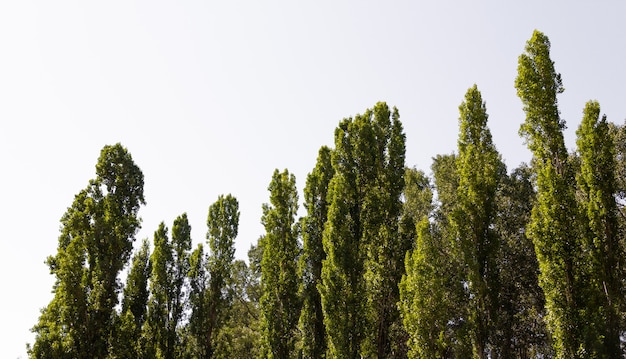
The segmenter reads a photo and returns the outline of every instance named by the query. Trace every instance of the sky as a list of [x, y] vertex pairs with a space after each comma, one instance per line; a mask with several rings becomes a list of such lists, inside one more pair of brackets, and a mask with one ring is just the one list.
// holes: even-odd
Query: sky
[[267, 189], [273, 170], [286, 168], [295, 175], [300, 194], [322, 144], [332, 146], [334, 129], [341, 119], [361, 113], [381, 101], [398, 108], [407, 138], [406, 164], [429, 173], [433, 155], [455, 152], [458, 129], [458, 108], [468, 88], [476, 83], [486, 103], [493, 140], [510, 170], [531, 159], [518, 130], [525, 117], [514, 87], [518, 57], [535, 28], [543, 32], [552, 40], [551, 56], [567, 90], [559, 97], [560, 112], [568, 125], [564, 138], [572, 151], [585, 102], [597, 99], [609, 120], [621, 124], [626, 120], [625, 20], [626, 2], [528, 1], [175, 1], [7, 1], [0, 3], [0, 226], [3, 232], [0, 241], [0, 358], [26, 358], [25, 344], [35, 338], [29, 330], [37, 321], [40, 309], [51, 300], [53, 279], [43, 261], [56, 252], [61, 217], [76, 195], [95, 175], [95, 165], [102, 146], [122, 142], [144, 173], [146, 204], [139, 212], [144, 224], [136, 239], [150, 238], [162, 220], [170, 229], [174, 219], [184, 212], [188, 214], [195, 244], [205, 241], [207, 208], [221, 194], [231, 193], [239, 199], [241, 213], [236, 256], [245, 260], [249, 248], [264, 231], [260, 222], [262, 204], [270, 201]]

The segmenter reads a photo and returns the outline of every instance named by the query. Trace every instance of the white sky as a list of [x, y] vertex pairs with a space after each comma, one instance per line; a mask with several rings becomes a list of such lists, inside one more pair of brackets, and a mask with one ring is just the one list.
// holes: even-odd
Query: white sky
[[606, 1], [585, 5], [569, 1], [429, 1], [317, 1], [313, 2], [277, 1], [115, 1], [111, 2], [63, 1], [7, 1], [0, 3], [0, 153], [1, 175], [0, 238], [0, 358], [26, 357], [24, 344], [34, 339], [29, 330], [36, 322], [41, 308], [50, 302], [52, 279], [43, 261], [56, 251], [59, 220], [76, 195], [94, 176], [96, 160], [103, 145], [120, 142], [127, 147], [144, 173], [147, 204], [140, 212], [145, 225], [137, 239], [150, 237], [162, 219], [170, 228], [175, 217], [187, 211], [196, 243], [205, 239], [207, 208], [220, 194], [231, 193], [239, 199], [241, 214], [236, 256], [244, 259], [248, 248], [264, 231], [260, 224], [261, 204], [268, 201], [267, 186], [274, 168], [288, 168], [296, 177], [300, 192], [321, 145], [332, 145], [334, 128], [341, 119], [362, 112], [380, 100], [399, 108], [407, 137], [407, 165], [430, 172], [431, 157], [456, 149], [458, 107], [467, 89], [477, 82], [487, 106], [494, 141], [510, 169], [531, 158], [517, 132], [524, 116], [513, 86], [518, 58], [535, 27], [550, 37], [557, 70], [562, 73], [566, 92], [559, 98], [562, 114], [568, 123], [567, 142], [571, 148], [586, 100], [597, 99], [610, 120], [621, 124], [626, 117], [625, 23], [626, 2]]

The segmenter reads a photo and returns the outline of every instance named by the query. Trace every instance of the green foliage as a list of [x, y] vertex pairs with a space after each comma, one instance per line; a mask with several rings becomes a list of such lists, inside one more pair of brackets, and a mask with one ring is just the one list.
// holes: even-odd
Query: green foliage
[[318, 287], [321, 297], [329, 343], [329, 356], [341, 358], [356, 358], [360, 355], [386, 357], [394, 355], [394, 347], [403, 347], [392, 342], [391, 327], [400, 321], [396, 304], [398, 297], [397, 283], [404, 271], [403, 263], [406, 246], [399, 235], [398, 224], [402, 206], [400, 196], [404, 187], [404, 172], [405, 138], [397, 110], [391, 111], [385, 103], [378, 103], [375, 107], [354, 118], [342, 120], [335, 132], [335, 149], [332, 155], [332, 163], [335, 173], [330, 183], [328, 198], [329, 203], [328, 218], [323, 235], [323, 244], [326, 255], [322, 267], [322, 283]]
[[261, 277], [262, 295], [260, 301], [263, 350], [261, 356], [269, 358], [290, 358], [295, 357], [296, 332], [300, 310], [300, 301], [298, 295], [297, 261], [299, 253], [297, 224], [295, 220], [298, 206], [298, 198], [295, 177], [286, 170], [282, 172], [275, 170], [268, 188], [270, 195], [270, 204], [264, 204], [262, 222], [265, 227], [266, 232], [263, 242], [263, 251], [261, 263], [262, 279]]
[[515, 84], [526, 114], [526, 121], [521, 127], [520, 134], [524, 136], [533, 155], [533, 165], [537, 175], [537, 202], [533, 209], [531, 221], [529, 225], [529, 234], [534, 243], [540, 269], [539, 282], [545, 294], [548, 326], [551, 332], [557, 357], [562, 358], [571, 358], [589, 354], [580, 353], [579, 348], [584, 348], [582, 318], [580, 317], [582, 306], [581, 290], [584, 286], [581, 276], [581, 269], [577, 264], [582, 262], [580, 236], [577, 225], [579, 221], [573, 187], [573, 178], [571, 168], [567, 162], [568, 157], [562, 134], [565, 123], [560, 118], [556, 96], [563, 91], [561, 76], [556, 73], [549, 53], [550, 43], [547, 36], [536, 30], [526, 46], [526, 52], [519, 57], [518, 74]]
[[217, 201], [209, 207], [207, 222], [208, 229], [207, 240], [211, 251], [208, 260], [209, 284], [207, 300], [208, 313], [207, 344], [206, 353], [211, 357], [221, 328], [225, 320], [226, 314], [232, 304], [232, 298], [226, 290], [227, 285], [231, 284], [232, 268], [235, 253], [234, 242], [238, 234], [239, 216], [239, 205], [237, 199], [230, 194], [226, 196], [220, 195]]
[[614, 197], [617, 191], [615, 176], [616, 167], [615, 160], [615, 148], [605, 116], [600, 119], [600, 105], [595, 101], [591, 101], [586, 104], [583, 118], [577, 133], [577, 143], [581, 164], [577, 180], [579, 186], [581, 211], [587, 220], [583, 250], [588, 259], [589, 283], [585, 294], [586, 302], [585, 318], [588, 323], [593, 323], [585, 334], [588, 338], [586, 345], [600, 357], [614, 358], [620, 356], [620, 308], [623, 296], [622, 286], [624, 254], [619, 242], [618, 232], [617, 205]]
[[239, 231], [239, 202], [231, 195], [221, 195], [208, 209], [206, 243], [191, 249], [191, 230], [186, 213], [175, 219], [170, 233], [163, 222], [155, 232], [152, 253], [147, 239], [135, 253], [123, 289], [119, 274], [128, 264], [141, 221], [137, 214], [143, 202], [143, 174], [122, 145], [104, 146], [96, 166], [96, 177], [78, 193], [62, 218], [57, 252], [45, 261], [56, 280], [52, 299], [33, 328], [36, 338], [28, 352], [31, 358], [350, 358], [616, 358], [624, 354], [621, 341], [626, 325], [626, 259], [626, 126], [609, 125], [595, 100], [587, 103], [577, 135], [577, 153], [568, 153], [563, 136], [565, 121], [561, 120], [556, 96], [565, 89], [550, 57], [550, 42], [544, 34], [535, 30], [519, 60], [515, 86], [527, 116], [519, 131], [534, 156], [530, 168], [523, 164], [509, 175], [488, 131], [486, 106], [476, 85], [468, 90], [460, 107], [458, 153], [433, 157], [432, 178], [415, 169], [405, 168], [405, 134], [397, 111], [380, 102], [360, 115], [342, 120], [335, 131], [335, 148], [322, 147], [304, 190], [305, 217], [297, 221], [298, 198], [294, 175], [276, 170], [269, 185], [270, 201], [262, 207], [265, 232], [248, 252], [249, 264], [235, 258], [234, 242]]
[[146, 318], [146, 313], [149, 296], [149, 290], [148, 285], [151, 272], [150, 253], [150, 249], [148, 240], [144, 240], [141, 247], [132, 260], [132, 264], [126, 281], [126, 285], [123, 292], [122, 308], [122, 312], [131, 311], [138, 327], [142, 326]]
[[495, 223], [494, 230], [500, 239], [497, 263], [499, 274], [499, 286], [498, 297], [499, 309], [497, 315], [494, 355], [501, 358], [553, 357], [545, 321], [545, 299], [542, 291], [538, 284], [539, 267], [532, 242], [526, 231], [526, 226], [530, 221], [531, 211], [535, 203], [535, 192], [533, 186], [533, 173], [531, 168], [523, 165], [514, 170], [510, 175], [502, 179], [497, 195], [498, 214]]
[[251, 245], [251, 246], [248, 252], [249, 266], [249, 275], [248, 279], [249, 283], [246, 287], [246, 295], [250, 301], [257, 303], [259, 302], [262, 295], [260, 282], [261, 276], [261, 265], [263, 256], [264, 240], [265, 236], [260, 236], [256, 245]]
[[123, 292], [122, 307], [120, 315], [116, 318], [113, 337], [109, 345], [110, 349], [109, 358], [142, 358], [146, 348], [146, 344], [141, 336], [142, 332], [142, 328], [147, 318], [147, 306], [150, 294], [148, 285], [151, 274], [150, 249], [148, 240], [147, 239], [142, 242], [142, 246], [134, 255]]
[[325, 358], [327, 346], [321, 299], [317, 286], [321, 283], [322, 262], [326, 256], [323, 248], [322, 237], [325, 223], [327, 219], [328, 205], [328, 187], [334, 173], [331, 160], [331, 150], [327, 147], [323, 147], [319, 150], [316, 167], [308, 176], [304, 193], [307, 216], [302, 219], [302, 230], [303, 250], [299, 260], [300, 294], [302, 301], [302, 309], [300, 314], [299, 325], [302, 339], [300, 344], [303, 358]]
[[171, 244], [168, 237], [168, 229], [162, 221], [155, 232], [153, 241], [154, 249], [151, 256], [152, 270], [152, 274], [150, 280], [150, 290], [151, 294], [148, 306], [148, 316], [144, 334], [148, 342], [151, 347], [146, 351], [151, 356], [157, 356], [161, 358], [172, 358], [174, 354], [174, 348], [170, 345], [171, 335], [176, 334], [171, 332], [171, 327], [169, 310], [173, 293], [171, 274], [171, 270], [173, 259]]
[[189, 258], [188, 274], [189, 286], [189, 296], [188, 305], [191, 312], [185, 334], [186, 346], [186, 355], [192, 358], [205, 358], [222, 357], [223, 350], [219, 349], [221, 331], [228, 321], [234, 293], [230, 288], [240, 286], [233, 279], [234, 241], [238, 233], [239, 216], [238, 201], [231, 194], [219, 196], [216, 202], [209, 206], [207, 221], [207, 242], [211, 252], [206, 256], [202, 243], [198, 245]]
[[151, 257], [152, 273], [150, 284], [151, 295], [148, 306], [148, 318], [144, 332], [147, 342], [153, 346], [148, 349], [148, 354], [167, 359], [178, 357], [183, 349], [178, 331], [182, 323], [186, 298], [186, 279], [190, 270], [189, 259], [189, 252], [191, 248], [191, 228], [188, 222], [187, 215], [183, 214], [175, 219], [172, 231], [172, 240], [168, 239], [168, 229], [162, 221], [154, 235], [154, 250]]
[[363, 205], [361, 221], [363, 229], [363, 237], [367, 242], [367, 254], [365, 274], [368, 312], [368, 326], [371, 330], [362, 348], [362, 355], [383, 358], [400, 358], [406, 356], [404, 342], [406, 337], [402, 327], [397, 304], [399, 300], [398, 284], [405, 271], [404, 262], [406, 252], [412, 247], [412, 243], [404, 241], [399, 234], [399, 221], [403, 207], [401, 199], [404, 190], [405, 158], [405, 145], [406, 139], [397, 109], [389, 110], [386, 104], [379, 103], [373, 108], [372, 130], [374, 134], [375, 152], [368, 155], [374, 155], [375, 177], [367, 186], [362, 196]]
[[407, 168], [405, 171], [405, 186], [403, 194], [404, 200], [403, 205], [402, 216], [413, 223], [414, 227], [418, 223], [425, 217], [429, 217], [434, 208], [433, 201], [433, 189], [429, 179], [423, 172], [413, 168]]
[[518, 75], [515, 81], [518, 96], [521, 100], [526, 117], [526, 121], [520, 126], [520, 135], [526, 139], [529, 148], [535, 155], [534, 161], [541, 161], [548, 160], [553, 161], [553, 166], [559, 168], [568, 155], [563, 142], [562, 130], [566, 128], [565, 121], [561, 119], [558, 107], [557, 95], [564, 91], [561, 75], [555, 71], [553, 62], [550, 57], [550, 49], [551, 45], [548, 37], [539, 31], [535, 30], [531, 38], [526, 44], [525, 51], [518, 59]]
[[131, 311], [125, 311], [116, 316], [114, 320], [114, 329], [109, 344], [109, 353], [107, 358], [111, 359], [116, 358], [143, 358], [145, 350], [145, 343], [141, 335], [141, 327], [138, 327], [134, 316]]
[[234, 256], [234, 241], [238, 233], [239, 215], [240, 217], [238, 200], [230, 194], [226, 196], [220, 195], [217, 201], [210, 206], [207, 221], [208, 230], [207, 235], [207, 239], [211, 253], [209, 260], [209, 265], [212, 285], [219, 289], [224, 287], [228, 281]]
[[51, 302], [42, 312], [39, 322], [33, 329], [37, 339], [28, 354], [34, 358], [57, 357], [88, 358], [105, 358], [108, 354], [108, 341], [112, 337], [120, 287], [117, 276], [129, 260], [135, 235], [140, 226], [140, 220], [136, 213], [144, 202], [143, 191], [143, 173], [134, 163], [130, 154], [121, 144], [102, 148], [96, 167], [96, 178], [90, 181], [88, 187], [75, 196], [74, 201], [61, 220], [61, 232], [57, 254], [48, 258], [47, 263], [52, 274], [56, 276], [56, 282], [53, 288], [54, 297]]
[[187, 296], [189, 291], [187, 278], [190, 270], [191, 232], [191, 227], [188, 220], [187, 214], [184, 213], [175, 219], [172, 228], [172, 239], [171, 243], [173, 256], [173, 260], [171, 270], [172, 292], [170, 310], [169, 346], [173, 348], [174, 357], [179, 358], [184, 348], [179, 331], [184, 324], [185, 318], [185, 307], [188, 300]]
[[414, 227], [415, 243], [412, 251], [408, 252], [405, 260], [406, 272], [399, 284], [399, 292], [400, 296], [399, 307], [404, 327], [408, 334], [408, 358], [446, 357], [451, 353], [452, 342], [448, 325], [453, 305], [445, 289], [449, 287], [449, 272], [447, 272], [451, 255], [449, 246], [439, 238], [432, 235], [428, 217], [433, 208], [432, 201], [433, 194], [427, 177], [422, 173], [408, 168], [405, 175], [404, 206], [403, 214]]
[[253, 287], [258, 286], [258, 281], [255, 280], [255, 273], [241, 260], [235, 260], [232, 266], [232, 279], [229, 291], [233, 299], [233, 303], [228, 309], [228, 313], [226, 321], [218, 332], [215, 344], [214, 358], [254, 358], [259, 356], [259, 348], [261, 337], [259, 327], [259, 318], [260, 314], [259, 309], [258, 297], [251, 296], [250, 293], [254, 292]]
[[[457, 244], [457, 232], [450, 219], [457, 206], [457, 190], [459, 186], [459, 175], [456, 167], [457, 159], [455, 155], [439, 155], [434, 160], [432, 167], [437, 193], [438, 203], [431, 223], [426, 216], [430, 213], [431, 204], [424, 200], [432, 197], [429, 187], [425, 186], [421, 190], [411, 189], [412, 181], [407, 181], [405, 206], [415, 201], [412, 197], [421, 198], [424, 208], [416, 212], [423, 214], [421, 220], [416, 221], [416, 229], [415, 244], [412, 251], [406, 254], [406, 274], [400, 282], [400, 301], [399, 305], [404, 325], [408, 334], [409, 358], [471, 357], [472, 344], [469, 336], [468, 315], [468, 297], [464, 283], [464, 271]], [[428, 182], [424, 179], [418, 182]]]
[[474, 357], [485, 358], [490, 350], [498, 306], [497, 295], [499, 288], [499, 281], [496, 263], [496, 259], [499, 246], [499, 239], [492, 229], [497, 212], [495, 199], [498, 185], [505, 172], [504, 165], [492, 141], [491, 134], [487, 126], [487, 117], [486, 108], [476, 84], [466, 92], [465, 100], [459, 107], [460, 112], [458, 148], [459, 152], [456, 164], [459, 177], [459, 185], [457, 191], [457, 204], [450, 220], [458, 232], [458, 241], [460, 261], [466, 270], [465, 280], [467, 284], [470, 297], [469, 306], [469, 320], [471, 329]]
[[[615, 173], [616, 197], [618, 201], [618, 204], [621, 208], [626, 201], [626, 124], [616, 125], [612, 123], [608, 123], [609, 133], [613, 142], [615, 151]], [[621, 217], [624, 218], [623, 214]]]
[[331, 204], [328, 214], [328, 219], [323, 238], [324, 249], [327, 257], [323, 262], [322, 271], [322, 283], [318, 288], [321, 295], [325, 326], [328, 337], [329, 357], [338, 358], [358, 358], [361, 340], [363, 339], [365, 327], [364, 302], [363, 259], [359, 249], [360, 236], [353, 236], [357, 229], [355, 224], [356, 220], [350, 210], [355, 204], [345, 177], [342, 173], [337, 173], [331, 181], [330, 200]]
[[187, 329], [187, 351], [192, 358], [210, 358], [209, 349], [211, 342], [211, 338], [208, 332], [210, 326], [208, 322], [208, 289], [207, 257], [204, 251], [204, 246], [200, 243], [190, 256], [189, 284], [190, 290], [188, 302], [189, 308], [191, 312]]
[[[417, 237], [415, 249], [406, 255], [406, 274], [400, 282], [400, 300], [399, 305], [403, 320], [404, 326], [409, 335], [408, 345], [409, 347], [408, 358], [441, 358], [450, 357], [453, 352], [454, 342], [453, 331], [456, 324], [452, 322], [455, 305], [449, 293], [454, 279], [447, 270], [450, 266], [451, 250], [443, 240], [432, 235], [428, 220], [425, 216], [417, 225]], [[460, 287], [459, 280], [456, 287]]]

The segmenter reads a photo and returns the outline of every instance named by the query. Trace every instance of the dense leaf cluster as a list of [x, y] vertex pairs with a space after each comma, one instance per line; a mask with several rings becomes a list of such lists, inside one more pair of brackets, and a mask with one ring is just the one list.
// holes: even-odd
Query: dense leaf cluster
[[[569, 153], [565, 146], [557, 96], [565, 89], [549, 55], [550, 41], [536, 30], [519, 59], [515, 85], [527, 117], [520, 130], [534, 156], [530, 165], [523, 164], [509, 174], [490, 134], [486, 104], [476, 84], [468, 90], [459, 108], [459, 133], [456, 153], [433, 157], [432, 176], [405, 166], [405, 136], [398, 110], [380, 102], [363, 113], [341, 121], [336, 129], [334, 147], [322, 147], [304, 188], [305, 217], [297, 219], [298, 197], [295, 175], [275, 170], [269, 185], [269, 202], [262, 207], [265, 232], [249, 250], [249, 263], [234, 258], [234, 242], [238, 234], [239, 206], [233, 195], [221, 196], [208, 209], [206, 244], [192, 250], [191, 229], [185, 213], [174, 220], [171, 233], [164, 222], [155, 231], [152, 246], [146, 239], [131, 258], [134, 239], [140, 224], [138, 211], [143, 202], [143, 175], [122, 145], [105, 146], [96, 166], [96, 178], [76, 196], [63, 218], [57, 253], [46, 261], [56, 279], [53, 299], [42, 311], [29, 352], [31, 358], [599, 358], [623, 357], [622, 338], [626, 336], [625, 267], [626, 127], [608, 123], [597, 101], [587, 102], [577, 134], [577, 151]], [[124, 286], [119, 278], [129, 263]]]

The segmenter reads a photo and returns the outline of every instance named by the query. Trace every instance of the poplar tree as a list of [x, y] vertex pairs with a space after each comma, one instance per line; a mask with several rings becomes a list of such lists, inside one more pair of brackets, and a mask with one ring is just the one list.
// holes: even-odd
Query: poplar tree
[[286, 170], [282, 172], [275, 170], [268, 188], [270, 195], [270, 203], [263, 205], [262, 223], [267, 231], [263, 240], [263, 253], [261, 263], [261, 276], [262, 295], [260, 302], [262, 317], [261, 321], [263, 346], [261, 355], [265, 358], [283, 359], [295, 357], [296, 332], [300, 311], [300, 301], [298, 295], [297, 258], [299, 253], [298, 242], [298, 230], [295, 218], [298, 206], [298, 198], [295, 177]]
[[355, 213], [356, 201], [354, 187], [349, 184], [350, 173], [343, 173], [340, 169], [331, 180], [329, 198], [331, 202], [328, 214], [328, 221], [323, 236], [324, 250], [326, 254], [322, 267], [322, 283], [318, 288], [321, 296], [325, 327], [328, 338], [328, 356], [334, 358], [359, 358], [360, 345], [365, 335], [365, 284], [363, 280], [363, 253], [359, 250], [362, 245], [358, 225], [357, 213]]
[[405, 261], [406, 265], [406, 274], [400, 282], [400, 310], [402, 315], [404, 326], [409, 336], [408, 344], [409, 348], [408, 358], [441, 358], [450, 357], [452, 352], [451, 345], [452, 341], [449, 335], [447, 322], [450, 317], [451, 304], [446, 290], [447, 282], [451, 279], [446, 271], [446, 257], [450, 256], [441, 240], [432, 235], [429, 221], [425, 216], [417, 225], [417, 236], [414, 250], [408, 253]]
[[151, 257], [152, 273], [150, 285], [151, 295], [148, 307], [147, 340], [153, 344], [153, 355], [167, 359], [174, 358], [181, 354], [182, 347], [178, 331], [182, 322], [184, 311], [184, 304], [186, 300], [186, 280], [189, 270], [189, 252], [191, 248], [191, 229], [186, 214], [181, 214], [174, 222], [171, 242], [168, 237], [168, 229], [162, 221], [154, 235], [154, 250]]
[[171, 243], [173, 256], [171, 275], [173, 294], [171, 298], [170, 316], [171, 318], [169, 332], [170, 346], [174, 348], [174, 357], [178, 357], [181, 355], [183, 348], [179, 331], [184, 323], [186, 306], [189, 292], [188, 276], [190, 269], [190, 254], [192, 242], [191, 235], [191, 227], [189, 223], [187, 214], [183, 213], [174, 220], [172, 228], [172, 239]]
[[141, 336], [143, 324], [145, 323], [147, 311], [147, 306], [149, 298], [149, 279], [151, 274], [150, 253], [149, 241], [147, 239], [142, 242], [142, 245], [133, 257], [131, 267], [129, 271], [123, 293], [121, 312], [115, 327], [115, 334], [110, 344], [111, 352], [109, 356], [112, 358], [143, 358], [145, 346], [145, 342]]
[[600, 104], [596, 101], [590, 101], [585, 106], [583, 119], [577, 132], [577, 145], [581, 163], [581, 167], [577, 180], [581, 195], [581, 208], [587, 221], [584, 245], [584, 251], [588, 257], [589, 284], [588, 288], [589, 292], [585, 294], [587, 308], [585, 317], [587, 322], [591, 323], [589, 344], [600, 357], [615, 358], [621, 356], [620, 341], [620, 309], [623, 299], [622, 282], [624, 278], [623, 265], [623, 252], [619, 242], [617, 217], [618, 211], [615, 197], [617, 190], [615, 175], [616, 170], [615, 157], [615, 147], [605, 115], [600, 120]]
[[237, 199], [230, 194], [225, 196], [220, 195], [215, 203], [209, 207], [207, 222], [208, 229], [207, 240], [210, 250], [208, 262], [209, 285], [207, 299], [208, 317], [206, 330], [207, 342], [206, 352], [208, 357], [212, 356], [215, 345], [214, 341], [226, 318], [227, 312], [233, 300], [226, 290], [231, 283], [235, 250], [234, 243], [238, 233], [239, 217], [239, 205]]
[[433, 357], [445, 357], [449, 350], [449, 344], [445, 335], [448, 315], [448, 298], [445, 294], [445, 282], [449, 273], [445, 272], [446, 255], [447, 251], [439, 245], [443, 243], [432, 236], [429, 215], [432, 208], [432, 192], [430, 188], [428, 178], [422, 173], [415, 170], [407, 170], [405, 177], [405, 199], [403, 216], [415, 227], [412, 232], [415, 236], [412, 251], [407, 252], [405, 261], [406, 273], [402, 278], [399, 287], [400, 298], [399, 307], [404, 326], [408, 335], [408, 358]]
[[391, 327], [395, 324], [399, 327], [400, 320], [396, 304], [399, 297], [397, 285], [404, 271], [404, 256], [406, 249], [399, 235], [398, 224], [402, 206], [400, 196], [404, 186], [404, 174], [405, 138], [397, 109], [391, 111], [385, 103], [378, 103], [375, 107], [360, 115], [341, 121], [335, 132], [335, 149], [332, 156], [332, 162], [335, 173], [329, 185], [329, 206], [327, 223], [323, 235], [323, 244], [326, 255], [322, 265], [322, 283], [318, 287], [321, 295], [330, 356], [341, 358], [356, 358], [360, 355], [386, 357], [393, 355], [394, 344]]
[[131, 312], [139, 329], [146, 320], [147, 306], [149, 295], [149, 279], [151, 274], [150, 251], [150, 247], [147, 239], [142, 242], [141, 247], [134, 256], [132, 260], [132, 264], [126, 280], [126, 284], [123, 291], [122, 308], [122, 312]]
[[[429, 211], [420, 210], [421, 220], [416, 222], [416, 234], [413, 250], [407, 253], [405, 262], [406, 272], [400, 283], [400, 308], [404, 326], [408, 334], [408, 358], [427, 358], [470, 357], [472, 352], [472, 343], [469, 335], [468, 310], [468, 294], [466, 290], [464, 266], [458, 248], [457, 231], [451, 220], [452, 216], [459, 204], [457, 200], [460, 179], [457, 169], [457, 155], [439, 155], [434, 158], [432, 168], [437, 196], [437, 204], [431, 218], [427, 217]], [[426, 188], [419, 192], [411, 189], [413, 180], [409, 180], [405, 191], [407, 205], [414, 201], [413, 197], [429, 198], [433, 195]]]
[[[400, 217], [398, 235], [403, 247], [407, 248], [404, 263], [406, 274], [410, 270], [408, 264], [411, 260], [411, 251], [417, 247], [418, 227], [420, 222], [425, 218], [430, 218], [434, 209], [433, 202], [433, 188], [428, 177], [421, 171], [414, 168], [406, 168], [404, 177], [405, 179], [405, 187], [403, 193], [403, 204], [402, 213]], [[406, 289], [411, 287], [405, 287], [403, 292], [402, 282], [406, 280], [404, 274], [399, 283], [399, 298], [398, 308], [400, 317], [400, 321], [393, 324], [392, 332], [395, 357], [406, 357], [411, 349], [408, 342], [411, 337], [410, 332], [405, 325], [405, 319], [409, 309], [404, 302], [408, 297], [412, 297], [412, 295], [407, 295]]]
[[[406, 138], [397, 108], [390, 110], [386, 104], [379, 103], [373, 108], [371, 122], [374, 141], [373, 181], [368, 184], [363, 196], [362, 220], [363, 234], [367, 242], [367, 254], [365, 278], [368, 302], [368, 327], [372, 329], [361, 354], [365, 356], [375, 356], [379, 358], [401, 358], [406, 356], [404, 342], [406, 338], [404, 334], [401, 320], [397, 305], [399, 298], [398, 284], [405, 272], [404, 260], [407, 252], [411, 247], [412, 243], [404, 241], [399, 230], [399, 222], [403, 207], [401, 198], [405, 185], [404, 179], [405, 169], [405, 146]], [[367, 153], [359, 151], [359, 155], [363, 156]]]
[[144, 336], [149, 344], [146, 353], [149, 356], [169, 359], [173, 357], [174, 353], [174, 348], [170, 345], [171, 329], [171, 319], [169, 313], [171, 306], [171, 299], [173, 295], [171, 276], [171, 268], [173, 260], [173, 255], [171, 245], [168, 236], [168, 229], [162, 221], [154, 234], [153, 241], [154, 250], [151, 256], [152, 270], [150, 281], [150, 297], [148, 307], [148, 317], [147, 324], [144, 331]]
[[324, 146], [319, 150], [316, 166], [312, 172], [308, 175], [304, 192], [305, 201], [304, 205], [307, 210], [307, 214], [302, 221], [302, 229], [303, 251], [299, 261], [300, 293], [302, 300], [302, 310], [300, 315], [299, 324], [301, 335], [301, 348], [303, 358], [324, 358], [326, 353], [326, 335], [320, 294], [317, 288], [321, 281], [322, 262], [325, 258], [322, 240], [322, 235], [327, 218], [328, 206], [327, 196], [329, 183], [334, 173], [332, 166], [330, 148]]
[[562, 133], [565, 123], [560, 117], [556, 96], [564, 91], [561, 76], [555, 71], [553, 62], [550, 58], [550, 42], [544, 34], [535, 30], [518, 62], [518, 74], [515, 83], [518, 95], [522, 101], [526, 119], [519, 129], [533, 155], [533, 166], [537, 176], [537, 201], [532, 211], [532, 215], [528, 230], [534, 244], [540, 268], [539, 282], [545, 294], [547, 314], [547, 323], [552, 336], [557, 357], [562, 358], [582, 357], [586, 355], [582, 335], [584, 321], [579, 312], [583, 308], [580, 290], [585, 285], [581, 282], [580, 269], [577, 265], [582, 262], [580, 240], [578, 230], [578, 218], [573, 186], [574, 181]]
[[208, 332], [210, 327], [208, 321], [209, 317], [208, 312], [208, 288], [207, 257], [205, 253], [203, 244], [199, 243], [195, 250], [191, 253], [189, 262], [191, 267], [188, 274], [190, 289], [188, 303], [190, 311], [189, 322], [187, 325], [188, 335], [187, 351], [194, 357], [201, 359], [206, 359], [210, 358], [210, 352], [211, 338]]
[[466, 280], [470, 296], [469, 309], [469, 318], [471, 329], [474, 357], [486, 358], [491, 345], [498, 308], [497, 295], [499, 290], [497, 264], [499, 241], [493, 229], [497, 212], [496, 197], [498, 185], [505, 172], [504, 165], [492, 141], [491, 134], [487, 126], [488, 117], [485, 104], [476, 84], [466, 92], [464, 101], [460, 106], [457, 170], [459, 175], [459, 185], [457, 191], [457, 205], [451, 219], [457, 230], [461, 261], [466, 269]]
[[88, 187], [76, 195], [73, 202], [61, 219], [61, 231], [57, 254], [48, 258], [47, 263], [56, 280], [53, 289], [54, 297], [48, 306], [43, 310], [38, 323], [32, 330], [36, 335], [35, 343], [29, 350], [29, 356], [33, 358], [104, 358], [109, 354], [108, 342], [112, 335], [116, 314], [115, 310], [121, 288], [117, 277], [130, 258], [136, 233], [140, 227], [140, 220], [137, 213], [141, 205], [145, 203], [143, 193], [144, 176], [138, 166], [134, 163], [130, 154], [120, 143], [102, 148], [96, 167], [96, 178], [90, 181]]

